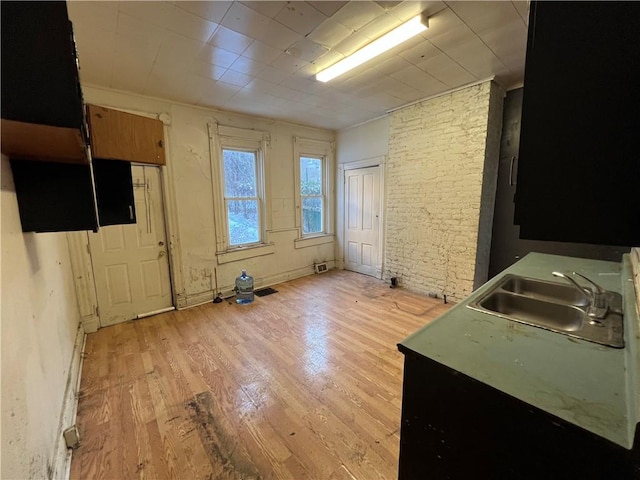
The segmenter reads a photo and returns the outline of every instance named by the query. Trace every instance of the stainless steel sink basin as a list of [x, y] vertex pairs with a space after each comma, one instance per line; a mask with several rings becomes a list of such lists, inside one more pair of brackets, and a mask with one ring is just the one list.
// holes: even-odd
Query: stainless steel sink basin
[[483, 300], [479, 305], [484, 309], [501, 314], [508, 317], [516, 317], [519, 321], [546, 327], [552, 329], [571, 332], [580, 330], [584, 322], [588, 320], [586, 313], [577, 307], [539, 300], [534, 298], [502, 292], [496, 292]]
[[533, 279], [511, 275], [507, 275], [501, 283], [500, 288], [509, 292], [551, 301], [557, 301], [571, 305], [584, 306], [588, 305], [588, 299], [585, 295], [581, 295], [576, 289], [569, 285]]
[[603, 319], [595, 319], [586, 314], [589, 300], [586, 296], [581, 295], [578, 289], [567, 285], [512, 275], [507, 275], [490, 290], [467, 306], [472, 309], [521, 323], [545, 329], [573, 337], [617, 348], [624, 348], [622, 323], [623, 319], [621, 308], [622, 298], [618, 293], [607, 292], [610, 308], [608, 313]]

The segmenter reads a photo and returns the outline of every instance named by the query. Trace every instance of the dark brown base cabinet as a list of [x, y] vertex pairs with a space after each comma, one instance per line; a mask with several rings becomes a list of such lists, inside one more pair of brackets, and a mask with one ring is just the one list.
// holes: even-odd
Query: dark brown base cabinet
[[640, 479], [640, 433], [636, 427], [635, 444], [633, 450], [628, 450], [410, 350], [399, 346], [405, 357], [399, 465], [399, 480], [537, 479], [586, 480], [590, 479], [613, 480]]

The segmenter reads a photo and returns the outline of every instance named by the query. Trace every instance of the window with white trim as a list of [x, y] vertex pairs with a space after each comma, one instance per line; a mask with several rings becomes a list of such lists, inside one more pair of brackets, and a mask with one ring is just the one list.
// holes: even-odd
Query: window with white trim
[[224, 199], [229, 247], [260, 243], [262, 239], [260, 206], [261, 200], [260, 190], [258, 186], [258, 171], [259, 151], [222, 147], [224, 185]]
[[217, 241], [217, 254], [220, 262], [231, 261], [274, 252], [272, 246], [268, 246], [265, 239], [268, 226], [265, 214], [267, 210], [266, 197], [265, 167], [269, 138], [266, 132], [209, 124], [212, 153], [214, 207]]
[[326, 141], [306, 139], [295, 137], [294, 144], [296, 188], [297, 225], [300, 231], [300, 239], [304, 239], [332, 235], [333, 231], [332, 197], [334, 193], [333, 168], [333, 143]]
[[325, 157], [321, 156], [312, 156], [302, 155], [299, 157], [300, 165], [300, 184], [301, 206], [302, 215], [301, 218], [302, 236], [324, 233], [325, 192], [324, 171]]

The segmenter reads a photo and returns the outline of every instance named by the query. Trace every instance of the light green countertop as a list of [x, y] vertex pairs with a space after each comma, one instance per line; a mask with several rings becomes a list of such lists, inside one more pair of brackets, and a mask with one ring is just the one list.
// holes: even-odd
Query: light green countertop
[[[636, 423], [640, 422], [640, 357], [639, 353], [640, 331], [631, 267], [627, 254], [621, 263], [531, 253], [480, 288], [469, 297], [400, 343], [404, 347], [592, 432], [628, 449], [632, 448]], [[467, 304], [487, 290], [506, 273], [557, 282], [561, 281], [551, 275], [551, 271], [575, 271], [585, 275], [606, 289], [621, 293], [624, 298], [624, 349], [611, 348], [505, 319], [467, 308]]]

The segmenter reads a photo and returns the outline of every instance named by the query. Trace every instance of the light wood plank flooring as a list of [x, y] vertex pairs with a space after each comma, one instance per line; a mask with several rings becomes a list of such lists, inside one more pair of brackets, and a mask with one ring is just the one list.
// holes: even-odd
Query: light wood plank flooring
[[71, 479], [306, 479], [372, 480], [397, 478], [403, 358], [395, 344], [449, 308], [448, 304], [393, 288], [376, 279], [347, 271], [332, 271], [276, 285], [277, 293], [264, 297], [245, 307], [224, 301], [104, 328], [88, 336], [79, 397], [78, 422], [82, 444], [73, 452]]

